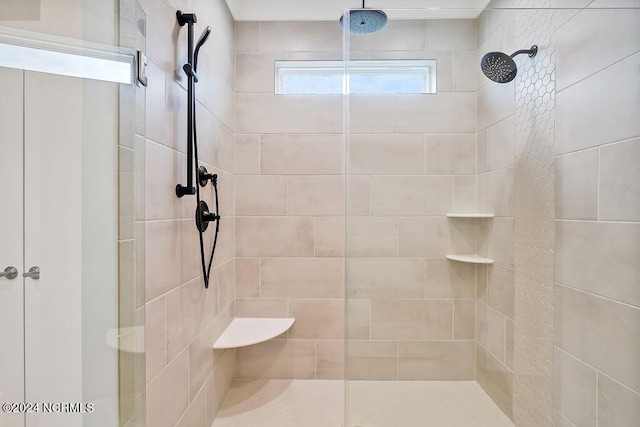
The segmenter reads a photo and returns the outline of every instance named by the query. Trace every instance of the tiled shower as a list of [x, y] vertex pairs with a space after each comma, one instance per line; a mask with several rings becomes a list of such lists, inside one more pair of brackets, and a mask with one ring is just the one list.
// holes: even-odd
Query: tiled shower
[[[102, 191], [119, 195], [114, 207], [112, 300], [104, 299], [118, 333], [116, 350], [90, 347], [101, 355], [84, 353], [86, 379], [108, 353], [113, 388], [95, 391], [89, 379], [79, 400], [109, 396], [109, 417], [91, 414], [65, 419], [63, 425], [183, 427], [304, 426], [332, 427], [401, 426], [631, 427], [640, 424], [640, 5], [609, 0], [564, 2], [514, 1], [469, 2], [461, 9], [435, 3], [429, 17], [414, 4], [370, 3], [388, 12], [389, 22], [376, 34], [356, 35], [342, 30], [337, 22], [344, 9], [361, 7], [354, 1], [339, 8], [335, 20], [275, 18], [276, 13], [239, 0], [117, 0], [108, 21], [93, 0], [64, 0], [66, 9], [80, 8], [86, 26], [65, 34], [56, 0], [41, 0], [40, 25], [1, 18], [2, 26], [114, 45], [146, 54], [148, 84], [120, 85], [109, 110], [120, 131], [111, 136], [118, 154], [117, 172]], [[434, 93], [351, 94], [277, 94], [277, 62], [335, 61], [346, 75], [352, 62], [433, 61]], [[184, 181], [187, 165], [186, 27], [176, 25], [176, 10], [196, 13], [195, 33], [213, 27], [200, 59], [196, 97], [199, 163], [218, 176], [220, 229], [208, 290], [203, 285], [193, 197], [176, 198], [174, 188]], [[294, 318], [293, 326], [255, 343], [223, 349], [216, 345], [237, 318], [251, 318], [254, 332], [272, 319]], [[536, 57], [516, 56], [518, 74], [511, 83], [498, 84], [485, 77], [478, 64], [487, 51], [510, 53], [538, 45]], [[95, 126], [94, 99], [82, 98], [85, 131]], [[99, 305], [98, 297], [82, 299], [82, 312], [89, 313]], [[102, 326], [83, 326], [84, 336], [103, 335]], [[31, 425], [28, 417], [7, 419], [10, 427]], [[204, 232], [204, 248], [212, 248], [213, 232]], [[212, 200], [213, 189], [203, 186], [202, 198]], [[117, 28], [112, 39], [101, 34], [108, 27]], [[85, 81], [81, 86], [90, 95], [93, 86]]]

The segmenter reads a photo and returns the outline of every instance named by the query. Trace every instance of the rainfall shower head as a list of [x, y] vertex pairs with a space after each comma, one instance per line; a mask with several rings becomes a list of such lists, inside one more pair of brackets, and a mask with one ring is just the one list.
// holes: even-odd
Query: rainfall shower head
[[[349, 31], [354, 34], [371, 34], [381, 30], [386, 24], [388, 19], [386, 13], [381, 10], [371, 9], [365, 8], [365, 2], [363, 1], [362, 9], [352, 10], [349, 15]], [[344, 17], [340, 17], [340, 26], [344, 29]]]
[[510, 56], [501, 52], [490, 52], [484, 55], [481, 61], [481, 68], [486, 77], [495, 82], [500, 83], [507, 83], [513, 80], [517, 74], [517, 67], [513, 58], [520, 54], [527, 54], [531, 58], [535, 57], [539, 48], [535, 45], [528, 50], [521, 50], [517, 51]]
[[197, 67], [198, 61], [199, 51], [202, 46], [207, 40], [211, 33], [211, 27], [207, 26], [200, 37], [196, 45], [194, 53], [194, 71], [197, 71]]

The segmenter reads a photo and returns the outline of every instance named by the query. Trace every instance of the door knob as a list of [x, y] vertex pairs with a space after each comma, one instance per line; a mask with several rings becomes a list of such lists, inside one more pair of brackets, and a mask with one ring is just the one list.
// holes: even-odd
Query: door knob
[[7, 279], [12, 280], [16, 278], [18, 274], [18, 270], [14, 267], [13, 266], [9, 266], [8, 268], [7, 266], [3, 272], [0, 271], [0, 278], [2, 277], [6, 277]]
[[29, 272], [23, 273], [23, 277], [28, 277], [34, 280], [39, 280], [40, 276], [40, 268], [36, 266], [29, 268]]

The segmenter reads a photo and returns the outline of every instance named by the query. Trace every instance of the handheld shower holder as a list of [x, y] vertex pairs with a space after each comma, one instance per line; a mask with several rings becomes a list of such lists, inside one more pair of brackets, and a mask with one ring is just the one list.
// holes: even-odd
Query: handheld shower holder
[[179, 26], [183, 26], [186, 24], [193, 24], [197, 23], [197, 16], [193, 13], [183, 13], [183, 12], [179, 10], [176, 12], [176, 16]]

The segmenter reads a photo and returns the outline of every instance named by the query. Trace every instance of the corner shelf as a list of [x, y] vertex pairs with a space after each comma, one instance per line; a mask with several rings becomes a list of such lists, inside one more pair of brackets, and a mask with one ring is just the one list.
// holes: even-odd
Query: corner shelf
[[449, 218], [494, 218], [495, 214], [483, 214], [479, 213], [471, 214], [463, 214], [451, 213], [446, 215]]
[[266, 341], [275, 338], [290, 329], [296, 319], [293, 318], [234, 318], [229, 325], [213, 345], [213, 349], [228, 349], [248, 346]]
[[487, 258], [482, 257], [475, 255], [447, 255], [446, 258], [453, 261], [461, 262], [465, 263], [482, 264], [493, 264], [494, 260]]

